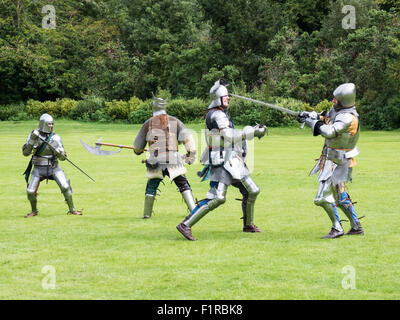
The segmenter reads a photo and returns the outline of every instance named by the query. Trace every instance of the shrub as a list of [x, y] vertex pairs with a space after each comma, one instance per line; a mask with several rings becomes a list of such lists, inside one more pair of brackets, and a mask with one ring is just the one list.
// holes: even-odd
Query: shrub
[[[21, 101], [21, 103], [5, 105], [0, 105], [0, 121], [13, 120], [20, 120], [15, 118], [17, 117], [21, 118], [23, 113], [25, 115], [22, 117], [29, 118], [29, 117], [26, 113], [26, 109], [25, 105]], [[20, 119], [23, 120], [25, 119]]]
[[110, 116], [113, 120], [118, 119], [123, 119], [127, 120], [131, 110], [130, 111], [130, 106], [128, 102], [120, 100], [113, 100], [110, 102], [106, 102], [105, 105], [105, 111], [109, 117]]
[[326, 99], [324, 99], [324, 100], [320, 102], [315, 106], [314, 111], [317, 111], [315, 112], [320, 113], [325, 110], [328, 111], [331, 109], [333, 104]]
[[381, 112], [385, 115], [384, 119], [388, 129], [395, 129], [400, 128], [400, 95], [395, 95], [389, 99], [387, 105], [383, 108], [383, 112]]
[[108, 115], [104, 109], [101, 109], [97, 110], [92, 114], [90, 118], [86, 119], [86, 121], [90, 121], [91, 120], [97, 122], [111, 122], [112, 120], [112, 118]]
[[203, 101], [201, 99], [195, 98], [196, 99], [191, 99], [186, 101], [185, 116], [181, 120], [185, 122], [193, 121], [197, 121], [201, 120], [205, 113], [207, 109], [208, 105]]
[[137, 107], [137, 108], [130, 113], [128, 118], [128, 122], [134, 124], [142, 124], [148, 119], [152, 116], [152, 100], [147, 100], [143, 102]]
[[133, 97], [132, 96], [128, 102], [130, 111], [133, 111], [139, 108], [139, 107], [143, 102], [142, 100], [134, 96]]
[[46, 112], [45, 106], [43, 102], [38, 101], [31, 99], [30, 98], [27, 102], [26, 107], [26, 112], [30, 115], [36, 118]]
[[168, 114], [172, 116], [176, 117], [182, 121], [186, 121], [186, 109], [187, 101], [184, 99], [175, 99], [168, 102]]
[[19, 113], [12, 115], [9, 119], [9, 120], [14, 121], [23, 121], [31, 119], [32, 117], [29, 115], [24, 111], [20, 112], [17, 112]]
[[44, 112], [47, 113], [51, 115], [55, 118], [59, 116], [58, 107], [57, 103], [54, 101], [46, 101], [42, 102]]
[[[103, 98], [95, 96], [90, 96], [80, 101], [66, 98], [43, 102], [32, 100], [28, 100], [26, 108], [23, 104], [16, 106], [0, 106], [0, 120], [13, 119], [25, 119], [33, 116], [36, 118], [46, 111], [55, 117], [66, 117], [74, 120], [108, 122], [113, 121], [126, 121], [133, 124], [142, 124], [152, 116], [152, 107], [153, 99], [143, 101], [136, 97], [131, 97], [129, 101], [117, 100], [105, 102]], [[254, 125], [262, 122], [271, 127], [298, 123], [295, 116], [254, 103], [237, 98], [231, 98], [229, 112], [235, 124], [240, 125]], [[206, 113], [209, 101], [206, 102], [198, 98], [192, 99], [177, 98], [168, 100], [167, 114], [176, 117], [185, 123], [197, 121], [201, 121]], [[332, 103], [324, 99], [313, 108], [307, 103], [292, 98], [270, 97], [266, 90], [256, 90], [251, 93], [246, 93], [244, 89], [240, 94], [262, 101], [267, 101], [273, 104], [295, 111], [316, 111], [329, 110]], [[385, 110], [393, 116], [389, 120], [379, 115], [380, 121], [377, 127], [382, 128], [382, 123], [386, 123], [385, 128], [399, 128], [398, 97], [392, 99]], [[378, 112], [368, 104], [360, 107], [363, 113]], [[381, 106], [383, 102], [375, 102]]]
[[155, 97], [164, 99], [165, 100], [172, 100], [172, 95], [170, 91], [166, 89], [162, 89], [159, 87], [158, 86], [157, 92], [155, 96]]
[[380, 130], [390, 130], [400, 128], [400, 95], [386, 95], [382, 94], [377, 96], [372, 102], [367, 102], [363, 99], [360, 103], [360, 113], [361, 123], [373, 129]]
[[97, 116], [95, 116], [96, 111], [99, 110], [103, 109], [105, 106], [105, 102], [103, 98], [95, 96], [90, 96], [85, 99], [78, 102], [75, 108], [71, 110], [70, 116], [73, 120], [94, 121], [96, 121]]
[[42, 102], [34, 100], [28, 100], [26, 108], [26, 112], [30, 115], [36, 118], [40, 116], [44, 113], [47, 113], [51, 115], [55, 118], [63, 117], [67, 118], [74, 109], [79, 102], [72, 99], [66, 98], [62, 99], [56, 99], [56, 101], [46, 101]]
[[56, 99], [57, 109], [57, 115], [61, 117], [65, 117], [65, 118], [69, 117], [72, 111], [73, 110], [74, 110], [78, 103], [78, 101], [72, 99], [66, 98], [62, 98], [64, 99]]
[[303, 103], [300, 107], [301, 110], [304, 111], [315, 111], [315, 109], [308, 103]]

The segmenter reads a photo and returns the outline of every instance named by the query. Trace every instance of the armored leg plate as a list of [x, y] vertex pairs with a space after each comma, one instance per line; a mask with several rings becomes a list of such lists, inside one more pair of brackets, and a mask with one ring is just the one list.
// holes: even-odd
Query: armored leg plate
[[340, 219], [335, 202], [334, 192], [333, 187], [330, 181], [320, 182], [319, 188], [314, 202], [317, 206], [321, 206], [325, 210], [329, 217], [332, 223], [332, 228], [340, 232], [344, 232], [341, 224]]
[[75, 210], [72, 197], [72, 188], [70, 182], [71, 181], [67, 179], [64, 172], [60, 169], [58, 170], [56, 169], [53, 174], [54, 179], [58, 185], [64, 197], [69, 209], [69, 213], [71, 213], [75, 211]]
[[186, 205], [190, 212], [192, 212], [196, 205], [194, 200], [193, 195], [191, 190], [186, 190], [181, 193]]
[[30, 203], [32, 211], [31, 213], [38, 212], [37, 207], [37, 191], [40, 181], [40, 177], [36, 176], [33, 175], [30, 180], [29, 184], [27, 188], [27, 197]]
[[152, 215], [154, 203], [155, 197], [155, 195], [152, 195], [146, 194], [145, 197], [144, 209], [143, 214], [143, 219], [149, 219]]
[[[243, 211], [244, 216], [243, 219], [244, 224], [244, 228], [249, 227], [254, 225], [253, 221], [254, 219], [254, 208], [256, 199], [260, 191], [259, 187], [258, 187], [250, 176], [249, 176], [242, 180], [242, 183], [245, 188], [247, 192], [247, 197], [246, 202], [243, 206], [244, 212]], [[251, 228], [254, 229], [254, 230], [259, 228]], [[253, 231], [256, 232], [260, 232], [258, 231]]]
[[345, 214], [349, 220], [351, 225], [351, 229], [357, 230], [359, 226], [359, 221], [357, 217], [355, 209], [353, 204], [348, 193], [344, 191], [339, 194], [338, 195], [338, 202], [339, 206], [341, 209]]

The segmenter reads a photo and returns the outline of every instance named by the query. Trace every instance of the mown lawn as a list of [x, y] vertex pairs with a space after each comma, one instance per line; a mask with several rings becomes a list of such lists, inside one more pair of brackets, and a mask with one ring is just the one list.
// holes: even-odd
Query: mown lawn
[[[255, 223], [264, 231], [258, 234], [243, 233], [238, 189], [229, 188], [225, 205], [212, 212], [192, 229], [198, 241], [188, 242], [174, 228], [188, 214], [175, 185], [166, 178], [156, 205], [154, 216], [149, 220], [141, 220], [146, 180], [142, 156], [135, 156], [129, 149], [112, 156], [102, 157], [91, 155], [80, 145], [79, 138], [92, 145], [101, 136], [104, 142], [131, 144], [140, 126], [121, 124], [92, 124], [61, 120], [55, 122], [55, 131], [61, 135], [69, 158], [95, 179], [95, 184], [67, 162], [60, 163], [72, 185], [76, 208], [84, 209], [82, 217], [67, 215], [67, 207], [55, 182], [41, 183], [38, 200], [39, 216], [25, 220], [24, 215], [30, 211], [22, 174], [29, 159], [22, 156], [21, 149], [28, 133], [37, 126], [37, 121], [17, 122], [0, 122], [0, 299], [273, 299], [400, 299], [400, 219], [399, 214], [400, 166], [400, 131], [386, 132], [362, 131], [359, 143], [361, 153], [357, 158], [358, 164], [354, 171], [354, 182], [348, 186], [359, 216], [367, 216], [361, 221], [367, 234], [331, 240], [319, 239], [330, 230], [330, 221], [325, 213], [312, 203], [318, 184], [315, 177], [307, 176], [322, 148], [323, 138], [310, 135], [309, 129], [287, 128], [270, 128], [268, 137], [254, 142], [255, 153], [248, 158], [250, 164], [254, 161], [253, 177], [261, 189], [256, 205]], [[198, 163], [188, 168], [188, 177], [196, 198], [203, 199], [208, 189], [208, 182], [201, 183], [196, 174], [202, 167]], [[48, 274], [41, 272], [46, 265], [55, 271], [55, 289], [46, 288]], [[346, 290], [341, 283], [348, 283], [347, 265], [354, 271], [355, 288]], [[202, 124], [189, 125], [197, 134], [200, 143]]]

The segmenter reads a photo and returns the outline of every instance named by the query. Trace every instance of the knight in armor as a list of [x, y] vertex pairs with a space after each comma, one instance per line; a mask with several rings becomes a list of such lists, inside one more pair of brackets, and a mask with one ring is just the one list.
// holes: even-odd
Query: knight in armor
[[[151, 217], [158, 186], [166, 175], [176, 184], [189, 211], [192, 211], [195, 205], [191, 187], [185, 175], [186, 171], [184, 163], [193, 164], [196, 158], [196, 149], [194, 139], [191, 133], [180, 120], [167, 114], [167, 101], [157, 97], [153, 102], [153, 116], [144, 123], [134, 141], [134, 153], [138, 155], [144, 153], [147, 143], [149, 147], [149, 158], [145, 161], [147, 169], [147, 178], [148, 178], [145, 195], [143, 218], [147, 219]], [[187, 151], [183, 161], [182, 157], [178, 152], [178, 145], [182, 143]]]
[[[66, 177], [64, 172], [59, 166], [57, 162], [66, 160], [66, 153], [60, 136], [53, 131], [54, 123], [52, 116], [46, 113], [40, 116], [38, 130], [33, 130], [28, 136], [25, 143], [22, 148], [22, 152], [24, 156], [29, 156], [33, 154], [26, 170], [24, 173], [26, 182], [28, 183], [27, 190], [27, 196], [31, 206], [31, 212], [24, 217], [32, 217], [38, 215], [37, 202], [37, 193], [40, 182], [46, 179], [56, 181], [64, 197], [69, 209], [69, 213], [73, 215], [82, 215], [82, 211], [75, 210], [72, 197], [72, 190], [70, 182]], [[29, 181], [30, 174], [31, 177]]]
[[356, 164], [354, 157], [360, 153], [357, 144], [359, 137], [359, 116], [356, 110], [355, 104], [356, 94], [356, 86], [352, 83], [344, 83], [335, 89], [334, 93], [333, 106], [330, 111], [319, 114], [315, 112], [302, 112], [299, 116], [298, 120], [307, 124], [311, 129], [314, 136], [321, 135], [325, 140], [321, 155], [315, 167], [311, 170], [310, 175], [313, 175], [319, 172], [318, 178], [319, 186], [314, 202], [318, 206], [322, 207], [327, 213], [332, 223], [332, 227], [329, 233], [321, 238], [336, 238], [344, 235], [344, 232], [337, 208], [341, 209], [350, 221], [351, 228], [345, 235], [356, 235], [365, 234], [355, 211], [354, 205], [347, 191], [346, 182], [352, 181], [352, 169]]
[[204, 167], [200, 175], [205, 180], [210, 179], [210, 188], [205, 199], [198, 202], [196, 206], [190, 213], [177, 227], [178, 231], [188, 240], [195, 240], [192, 234], [191, 228], [209, 212], [215, 209], [225, 203], [228, 186], [232, 185], [238, 189], [242, 195], [243, 229], [244, 232], [258, 232], [262, 231], [254, 224], [254, 210], [255, 202], [260, 190], [251, 177], [245, 162], [247, 147], [246, 140], [250, 140], [256, 137], [260, 138], [264, 136], [266, 132], [267, 127], [258, 125], [254, 127], [247, 126], [240, 130], [236, 130], [228, 112], [229, 104], [229, 96], [227, 88], [227, 83], [222, 79], [215, 82], [209, 93], [215, 98], [208, 108], [208, 112], [206, 116], [206, 137], [207, 147], [204, 151], [201, 157], [201, 161]]

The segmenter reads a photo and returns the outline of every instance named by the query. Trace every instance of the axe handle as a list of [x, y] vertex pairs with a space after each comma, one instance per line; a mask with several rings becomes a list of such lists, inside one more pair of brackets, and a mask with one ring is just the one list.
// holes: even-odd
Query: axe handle
[[134, 149], [134, 147], [125, 145], [121, 145], [108, 143], [102, 143], [98, 142], [100, 143], [96, 143], [96, 145], [101, 145], [115, 147], [121, 148]]
[[[135, 149], [133, 146], [122, 145], [107, 143], [106, 143], [99, 142], [95, 144], [97, 145], [101, 145], [115, 147], [121, 148], [132, 149], [132, 150]], [[144, 149], [144, 151], [147, 151], [147, 149]]]

